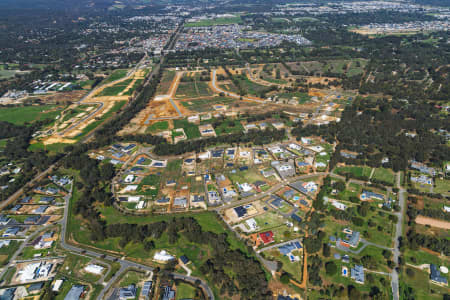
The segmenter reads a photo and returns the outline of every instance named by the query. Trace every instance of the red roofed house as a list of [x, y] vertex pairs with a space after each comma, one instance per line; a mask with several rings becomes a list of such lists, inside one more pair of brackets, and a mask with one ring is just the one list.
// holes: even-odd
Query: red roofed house
[[274, 238], [273, 237], [274, 235], [272, 231], [269, 231], [261, 233], [260, 232], [259, 236], [263, 243], [266, 244], [274, 242]]

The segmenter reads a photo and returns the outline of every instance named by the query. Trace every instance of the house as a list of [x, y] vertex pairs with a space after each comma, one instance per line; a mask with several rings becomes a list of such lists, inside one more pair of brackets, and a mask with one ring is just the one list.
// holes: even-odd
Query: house
[[55, 199], [54, 197], [46, 196], [45, 197], [41, 197], [39, 200], [39, 203], [46, 204], [51, 204], [53, 203]]
[[291, 217], [293, 220], [299, 222], [299, 223], [302, 222], [302, 218], [296, 214], [292, 214]]
[[247, 219], [245, 222], [248, 227], [250, 231], [254, 231], [258, 229], [258, 226], [255, 220], [256, 219], [250, 218], [252, 219]]
[[150, 295], [150, 294], [152, 287], [152, 281], [145, 281], [143, 285], [141, 293], [141, 297], [143, 297], [147, 300]]
[[220, 203], [221, 199], [217, 191], [209, 191], [208, 194], [208, 202], [211, 204], [216, 204]]
[[269, 203], [275, 208], [279, 208], [283, 207], [283, 206], [285, 202], [284, 200], [279, 197], [275, 195], [272, 195], [271, 197], [273, 200]]
[[133, 183], [135, 178], [135, 176], [133, 175], [127, 175], [124, 180], [125, 183]]
[[155, 253], [154, 258], [155, 261], [165, 263], [174, 259], [175, 259], [175, 257], [169, 254], [164, 250], [162, 250], [160, 251]]
[[2, 239], [4, 240], [0, 240], [0, 249], [4, 247], [8, 247], [10, 245], [11, 241], [12, 240], [6, 240]]
[[0, 225], [5, 226], [3, 225], [7, 225], [10, 221], [11, 219], [8, 217], [4, 215], [0, 215]]
[[356, 282], [360, 284], [364, 284], [364, 269], [362, 265], [355, 265], [355, 267], [353, 268], [351, 268], [351, 278]]
[[273, 237], [274, 235], [272, 231], [267, 231], [265, 232], [259, 233], [259, 237], [261, 241], [262, 241], [264, 245], [274, 242], [274, 238]]
[[331, 203], [336, 209], [341, 210], [343, 211], [347, 209], [347, 206], [344, 204], [340, 202], [336, 201], [331, 201]]
[[[15, 205], [10, 211], [13, 212], [18, 212], [23, 206], [20, 204]], [[1, 220], [0, 223], [1, 225]]]
[[247, 216], [247, 207], [245, 206], [237, 206], [239, 207], [235, 207], [234, 210], [238, 218], [242, 218], [246, 216]]
[[25, 197], [20, 200], [21, 205], [22, 204], [26, 204], [31, 203], [29, 202], [33, 199], [32, 198], [31, 196], [27, 196]]
[[20, 229], [19, 227], [10, 227], [6, 229], [2, 236], [3, 237], [8, 237], [15, 236], [19, 233]]
[[290, 199], [294, 197], [295, 193], [295, 191], [291, 189], [286, 190], [283, 194], [283, 197], [286, 199]]
[[94, 264], [88, 264], [84, 269], [86, 272], [99, 275], [103, 273], [104, 267]]
[[441, 275], [441, 272], [435, 264], [430, 264], [430, 280], [431, 282], [439, 285], [443, 285], [447, 286], [448, 283], [447, 278]]
[[363, 192], [360, 197], [360, 198], [362, 201], [366, 201], [370, 199], [381, 200], [379, 201], [384, 201], [384, 195], [369, 191], [363, 191]]
[[411, 176], [411, 181], [417, 183], [422, 184], [433, 185], [433, 179], [424, 175], [419, 175], [421, 176]]
[[282, 179], [286, 179], [287, 177], [291, 177], [295, 175], [296, 173], [294, 162], [293, 160], [290, 160], [287, 162], [273, 161], [271, 162], [271, 166], [276, 170]]
[[59, 280], [56, 280], [52, 287], [52, 291], [55, 292], [59, 292], [62, 285], [64, 281], [61, 279], [57, 279]]
[[28, 292], [28, 293], [32, 294], [40, 291], [40, 289], [41, 291], [44, 285], [44, 282], [37, 282], [39, 283], [34, 283], [29, 286], [27, 290]]
[[297, 242], [292, 242], [285, 244], [282, 245], [278, 247], [279, 252], [283, 255], [288, 256], [291, 262], [299, 261], [299, 258], [293, 255], [292, 252], [293, 251], [297, 250], [302, 249], [302, 245], [301, 247], [300, 242], [296, 241]]
[[187, 198], [185, 197], [176, 197], [174, 200], [174, 201], [173, 205], [179, 207], [183, 207], [183, 208], [187, 206]]
[[275, 175], [275, 170], [271, 168], [270, 169], [266, 169], [261, 171], [261, 174], [266, 178], [267, 178], [271, 176]]
[[123, 287], [119, 289], [119, 300], [135, 299], [136, 297], [137, 287], [133, 284], [130, 285], [126, 287]]
[[80, 285], [73, 285], [66, 296], [65, 296], [64, 300], [79, 300], [84, 291], [84, 286]]
[[410, 167], [413, 169], [415, 169], [421, 172], [421, 173], [425, 173], [429, 175], [434, 176], [436, 175], [436, 171], [434, 168], [426, 166], [425, 164], [412, 160], [411, 163]]
[[314, 182], [312, 181], [308, 182], [298, 181], [289, 185], [289, 186], [306, 195], [316, 192], [318, 188], [318, 185]]
[[50, 206], [44, 205], [42, 205], [40, 206], [32, 212], [39, 214], [44, 214], [49, 207]]
[[181, 258], [180, 259], [182, 263], [186, 265], [187, 264], [191, 261], [184, 255], [183, 255], [179, 257]]
[[175, 291], [170, 288], [172, 287], [167, 286], [164, 288], [164, 292], [162, 300], [174, 300], [175, 298]]
[[448, 206], [444, 205], [443, 208], [444, 212], [449, 213], [450, 211], [450, 206]]
[[346, 228], [346, 229], [343, 230], [345, 234], [346, 232], [346, 238], [341, 240], [342, 239], [338, 239], [338, 243], [343, 246], [346, 247], [352, 247], [354, 248], [358, 246], [360, 239], [360, 232], [351, 230]]

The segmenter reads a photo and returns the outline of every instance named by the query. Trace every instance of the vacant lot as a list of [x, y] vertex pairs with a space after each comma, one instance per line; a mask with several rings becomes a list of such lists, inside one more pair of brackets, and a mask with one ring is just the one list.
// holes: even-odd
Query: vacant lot
[[20, 107], [0, 108], [0, 121], [6, 121], [17, 125], [21, 125], [25, 123], [30, 122], [41, 120], [50, 119], [55, 119], [60, 113], [63, 107], [62, 106], [48, 105], [44, 105], [42, 106], [28, 106]]

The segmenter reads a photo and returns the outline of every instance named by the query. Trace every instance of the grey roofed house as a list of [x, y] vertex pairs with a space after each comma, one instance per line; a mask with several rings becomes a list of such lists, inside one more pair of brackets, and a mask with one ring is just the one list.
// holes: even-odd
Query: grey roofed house
[[276, 169], [276, 170], [282, 179], [286, 179], [285, 178], [294, 176], [296, 173], [295, 166], [293, 160], [289, 160], [288, 162], [273, 161], [271, 162], [271, 166]]
[[20, 200], [20, 203], [25, 204], [29, 203], [32, 199], [32, 198], [31, 196], [27, 196], [23, 198]]
[[163, 197], [155, 201], [160, 204], [169, 203], [170, 199], [171, 198], [167, 197], [163, 196]]
[[167, 285], [164, 289], [163, 300], [171, 300], [175, 299], [175, 291], [174, 291], [168, 286]]
[[56, 199], [53, 197], [49, 197], [45, 196], [47, 197], [41, 197], [39, 201], [39, 203], [49, 204], [54, 203], [52, 202]]
[[[10, 211], [12, 212], [16, 212], [22, 208], [22, 205], [20, 204], [18, 204], [14, 206]], [[0, 221], [0, 225], [2, 223], [1, 219]]]
[[180, 206], [185, 207], [187, 205], [187, 201], [186, 197], [178, 197], [174, 199], [174, 206]]
[[10, 218], [5, 215], [0, 215], [0, 223], [1, 225], [5, 225], [9, 223], [10, 219]]
[[442, 284], [447, 285], [447, 278], [441, 275], [441, 273], [437, 266], [434, 264], [430, 264], [430, 280], [438, 284]]
[[294, 198], [295, 192], [295, 191], [290, 189], [286, 191], [283, 194], [284, 197], [288, 199], [292, 198], [293, 196]]
[[14, 299], [14, 295], [16, 290], [15, 286], [14, 288], [1, 289], [0, 292], [0, 299], [3, 300], [12, 300]]
[[152, 281], [145, 281], [141, 292], [141, 296], [147, 298], [150, 294], [152, 286]]
[[279, 197], [275, 195], [272, 195], [271, 197], [273, 200], [269, 203], [273, 206], [277, 208], [281, 208], [283, 206], [284, 202], [284, 200]]
[[38, 222], [40, 218], [40, 216], [30, 216], [26, 218], [24, 222], [26, 224], [34, 224]]
[[27, 290], [29, 293], [33, 293], [39, 291], [43, 288], [44, 284], [43, 282], [37, 282], [39, 283], [34, 283], [29, 286]]
[[79, 300], [81, 296], [84, 291], [84, 286], [80, 285], [73, 285], [65, 297], [64, 300]]
[[355, 265], [355, 267], [353, 268], [351, 268], [351, 278], [357, 282], [357, 283], [364, 284], [364, 269], [362, 265]]
[[347, 235], [345, 240], [343, 241], [347, 243], [352, 247], [357, 247], [358, 244], [360, 240], [360, 232], [357, 231], [353, 231], [351, 235]]
[[137, 296], [136, 295], [137, 290], [135, 285], [133, 284], [130, 285], [126, 287], [123, 287], [119, 289], [119, 298], [120, 300], [133, 299]]
[[189, 262], [190, 260], [184, 255], [183, 254], [180, 258], [180, 259], [183, 263], [184, 264], [190, 263]]
[[14, 236], [18, 234], [17, 233], [21, 230], [20, 229], [19, 227], [11, 227], [7, 228], [5, 232], [3, 234], [4, 237], [10, 236]]
[[37, 209], [34, 210], [35, 213], [45, 213], [45, 212], [48, 208], [50, 206], [44, 205], [39, 206]]

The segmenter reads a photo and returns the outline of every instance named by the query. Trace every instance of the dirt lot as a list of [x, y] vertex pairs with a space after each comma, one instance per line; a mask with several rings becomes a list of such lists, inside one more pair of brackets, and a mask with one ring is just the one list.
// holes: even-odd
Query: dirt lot
[[450, 230], [450, 222], [445, 221], [426, 217], [420, 215], [416, 217], [415, 222], [418, 224], [425, 225], [429, 225], [433, 227], [441, 228], [443, 229]]

